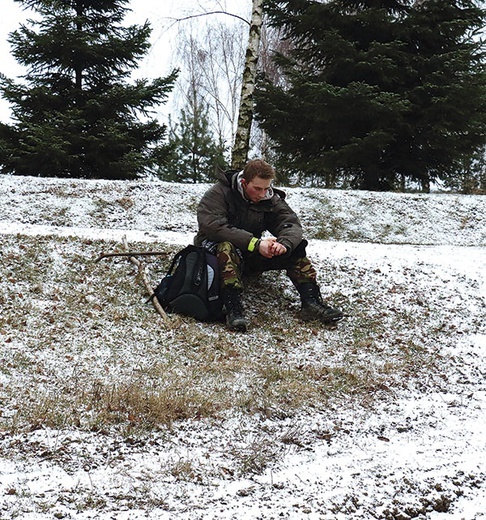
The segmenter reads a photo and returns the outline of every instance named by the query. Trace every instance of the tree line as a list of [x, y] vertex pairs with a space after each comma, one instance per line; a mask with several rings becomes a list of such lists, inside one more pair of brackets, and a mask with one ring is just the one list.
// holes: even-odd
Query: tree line
[[[219, 21], [195, 26], [181, 21], [178, 66], [164, 78], [131, 81], [131, 75], [150, 48], [151, 24], [125, 26], [124, 21], [130, 0], [15, 0], [38, 15], [9, 35], [13, 56], [27, 71], [19, 82], [0, 74], [0, 93], [12, 106], [12, 123], [0, 123], [0, 171], [20, 175], [122, 179], [134, 179], [148, 172], [163, 179], [184, 182], [208, 182], [221, 170], [240, 167], [252, 155], [262, 156], [275, 165], [282, 183], [340, 188], [382, 190], [429, 189], [433, 182], [466, 193], [486, 193], [486, 72], [484, 32], [486, 13], [483, 2], [472, 0], [253, 0], [251, 20], [230, 26]], [[154, 118], [154, 110], [178, 95], [179, 103], [165, 125]]]

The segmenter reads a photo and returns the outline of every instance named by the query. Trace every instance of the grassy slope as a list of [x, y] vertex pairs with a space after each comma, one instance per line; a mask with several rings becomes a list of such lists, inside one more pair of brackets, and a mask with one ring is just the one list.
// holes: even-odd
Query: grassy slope
[[[182, 427], [183, 421], [204, 419], [221, 424], [233, 415], [254, 421], [256, 434], [265, 438], [265, 419], [280, 421], [355, 407], [373, 409], [378, 402], [393, 401], [398, 394], [414, 390], [424, 393], [447, 384], [449, 367], [459, 362], [444, 351], [457, 341], [457, 332], [469, 334], [484, 330], [478, 310], [484, 307], [474, 281], [464, 277], [451, 280], [448, 274], [438, 275], [435, 267], [426, 263], [412, 268], [391, 265], [384, 270], [367, 268], [351, 257], [326, 261], [315, 259], [328, 298], [349, 315], [344, 323], [333, 330], [298, 320], [298, 297], [283, 274], [267, 274], [249, 286], [246, 304], [252, 330], [246, 335], [228, 333], [221, 324], [200, 324], [188, 318], [172, 317], [168, 327], [145, 300], [147, 295], [133, 265], [124, 259], [93, 261], [101, 251], [120, 249], [118, 242], [49, 236], [0, 235], [1, 257], [0, 298], [0, 388], [2, 455], [7, 456], [12, 447], [7, 438], [46, 427], [66, 432], [76, 430], [131, 439]], [[67, 209], [53, 212], [57, 225], [86, 224], [82, 210], [74, 221], [72, 209], [83, 196], [95, 206], [96, 223], [123, 227], [122, 216], [134, 206], [125, 200], [127, 185], [85, 193], [78, 182], [68, 198], [54, 180], [48, 191], [57, 196], [41, 203], [38, 187], [31, 205], [18, 213], [27, 221], [48, 224], [53, 201]], [[259, 473], [282, 456], [281, 446], [303, 442], [299, 432], [287, 429], [277, 434], [278, 439], [243, 452], [236, 444], [228, 452], [234, 472], [244, 475]], [[457, 199], [449, 213], [458, 232], [477, 220], [477, 212], [484, 199]], [[329, 220], [306, 200], [301, 206], [309, 229], [328, 229]], [[188, 461], [170, 466], [171, 476], [196, 481], [203, 478]], [[169, 260], [160, 257], [147, 260], [147, 276], [156, 283], [166, 268]], [[43, 456], [32, 442], [15, 456]], [[354, 214], [353, 227], [359, 218], [356, 207], [341, 207], [335, 214]], [[157, 241], [149, 247], [174, 252], [176, 247]], [[142, 190], [139, 198], [131, 194], [135, 208], [143, 198], [154, 200]], [[342, 219], [336, 238], [349, 237]], [[334, 196], [329, 192], [316, 192], [317, 199]], [[350, 203], [351, 193], [333, 202]], [[147, 243], [130, 244], [135, 249], [147, 249]], [[412, 211], [409, 218], [417, 220], [420, 214]], [[389, 222], [404, 221], [400, 214]], [[121, 199], [129, 208], [120, 210]], [[172, 217], [168, 208], [164, 218]], [[152, 210], [145, 206], [149, 219]], [[325, 437], [333, 432], [320, 432]]]
[[[441, 365], [440, 346], [455, 336], [453, 310], [444, 310], [443, 301], [453, 298], [457, 287], [429, 277], [426, 266], [421, 274], [413, 270], [400, 274], [400, 281], [394, 282], [380, 272], [370, 272], [362, 266], [329, 263], [318, 265], [322, 280], [327, 280], [331, 289], [327, 296], [350, 316], [334, 330], [298, 320], [298, 299], [283, 274], [268, 274], [250, 284], [246, 302], [252, 330], [248, 335], [229, 334], [221, 324], [200, 324], [188, 318], [172, 317], [168, 327], [145, 300], [147, 295], [134, 267], [126, 260], [92, 261], [101, 250], [116, 248], [116, 244], [72, 238], [0, 236], [3, 254], [0, 332], [2, 336], [2, 428], [7, 429], [75, 426], [90, 430], [114, 426], [128, 432], [135, 428], [148, 428], [186, 418], [214, 416], [233, 408], [252, 414], [258, 411], [268, 417], [285, 417], [302, 407], [313, 409], [348, 401], [372, 402], [376, 393], [393, 393], [393, 388], [407, 386]], [[147, 265], [149, 277], [157, 281], [167, 266], [167, 260], [157, 259]], [[474, 300], [474, 288], [469, 289], [465, 278], [463, 290]], [[475, 328], [471, 316], [462, 327]], [[151, 247], [172, 250], [162, 243]], [[133, 246], [144, 249], [144, 243]]]

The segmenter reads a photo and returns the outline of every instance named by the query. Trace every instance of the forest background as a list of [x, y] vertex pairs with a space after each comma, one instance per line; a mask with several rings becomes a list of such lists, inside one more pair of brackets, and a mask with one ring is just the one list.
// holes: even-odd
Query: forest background
[[[445, 188], [468, 193], [485, 192], [486, 94], [484, 43], [481, 39], [485, 19], [484, 2], [452, 1], [445, 10], [442, 2], [362, 2], [268, 1], [259, 41], [259, 73], [255, 96], [256, 119], [251, 126], [251, 140], [246, 154], [262, 156], [278, 167], [281, 184], [387, 190]], [[43, 111], [64, 110], [55, 125], [62, 135], [46, 132], [45, 123], [37, 124], [33, 139], [33, 117], [24, 100], [40, 87], [53, 90], [56, 71], [78, 88], [88, 75], [74, 79], [75, 66], [60, 65], [51, 55], [33, 52], [32, 32], [20, 32], [9, 42], [16, 55], [5, 67], [17, 67], [15, 81], [4, 74], [0, 91], [8, 100], [21, 124], [2, 124], [3, 172], [32, 175], [120, 178], [131, 178], [149, 173], [169, 181], [206, 182], [231, 164], [231, 152], [235, 142], [242, 84], [251, 8], [260, 2], [169, 2], [157, 7], [150, 2], [107, 2], [89, 7], [92, 2], [16, 1], [16, 12], [25, 18], [33, 12], [19, 10], [20, 5], [46, 10], [35, 19], [59, 20], [66, 15], [63, 23], [73, 23], [76, 7], [85, 6], [81, 27], [89, 35], [89, 11], [120, 11], [119, 26], [138, 28], [138, 47], [121, 49], [105, 66], [103, 98], [93, 99], [93, 74], [83, 86], [83, 104], [88, 96], [94, 120], [81, 129], [78, 98], [76, 110], [68, 112], [57, 101], [69, 98], [60, 87]], [[101, 119], [100, 108], [103, 104], [114, 106], [106, 120], [120, 118], [116, 125], [104, 128], [99, 135], [92, 129]], [[29, 71], [19, 84], [19, 60]], [[18, 142], [26, 143], [26, 135], [31, 140], [19, 159]], [[39, 39], [57, 37], [40, 26]], [[36, 93], [29, 101], [38, 112], [40, 97]], [[125, 98], [112, 86], [124, 83]], [[98, 161], [109, 152], [120, 157]], [[72, 144], [83, 132], [90, 137]], [[108, 30], [103, 37], [109, 39], [117, 34]], [[109, 77], [116, 67], [118, 77]], [[90, 154], [86, 150], [97, 140]], [[38, 160], [50, 156], [56, 160]]]

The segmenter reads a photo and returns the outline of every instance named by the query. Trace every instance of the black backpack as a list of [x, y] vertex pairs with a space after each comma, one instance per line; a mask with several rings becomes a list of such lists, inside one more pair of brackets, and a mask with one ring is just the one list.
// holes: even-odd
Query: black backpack
[[221, 319], [223, 315], [220, 294], [220, 281], [219, 268], [216, 256], [202, 247], [189, 245], [175, 255], [165, 277], [155, 289], [154, 294], [163, 308], [170, 312], [174, 312], [193, 317], [201, 321], [216, 321]]

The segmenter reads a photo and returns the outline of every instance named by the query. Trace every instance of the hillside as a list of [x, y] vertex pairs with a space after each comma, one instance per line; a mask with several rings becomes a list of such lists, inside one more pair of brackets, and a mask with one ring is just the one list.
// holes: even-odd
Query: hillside
[[131, 250], [157, 250], [166, 254], [144, 260], [146, 275], [155, 285], [163, 275], [174, 251], [191, 241], [196, 229], [195, 206], [207, 186], [143, 182], [84, 181], [0, 176], [0, 368], [0, 518], [45, 519], [306, 519], [484, 519], [486, 472], [486, 327], [485, 323], [486, 197], [437, 194], [431, 195], [288, 189], [288, 201], [301, 216], [325, 297], [345, 310], [347, 318], [334, 329], [299, 321], [297, 295], [284, 275], [270, 273], [249, 282], [244, 300], [251, 327], [247, 334], [230, 333], [219, 323], [207, 324], [171, 315], [166, 323], [147, 302], [147, 294], [134, 265], [124, 258], [96, 260], [101, 252], [123, 251], [123, 239]]
[[[161, 232], [173, 231], [193, 234], [196, 230], [195, 207], [208, 185], [173, 184], [161, 182], [139, 182], [87, 181], [27, 178], [22, 180], [12, 176], [0, 176], [0, 222], [3, 226], [25, 224], [38, 226], [143, 231], [153, 239]], [[286, 190], [289, 202], [298, 213], [306, 229], [308, 237], [326, 240], [369, 242], [388, 244], [412, 244], [478, 246], [486, 244], [486, 197], [445, 194], [405, 194], [294, 188]]]

